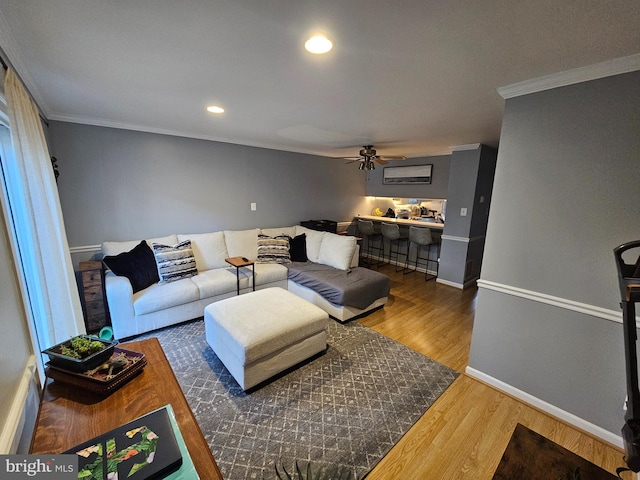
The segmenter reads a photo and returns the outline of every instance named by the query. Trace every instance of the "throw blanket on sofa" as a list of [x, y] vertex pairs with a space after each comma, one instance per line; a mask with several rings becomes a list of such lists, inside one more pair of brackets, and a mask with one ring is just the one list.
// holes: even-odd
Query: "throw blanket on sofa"
[[327, 265], [310, 262], [293, 262], [286, 265], [288, 269], [288, 278], [317, 292], [330, 302], [336, 305], [348, 305], [359, 309], [363, 309], [370, 305], [377, 299], [388, 296], [390, 291], [390, 280], [386, 275], [361, 267], [355, 267], [348, 270], [340, 270]]

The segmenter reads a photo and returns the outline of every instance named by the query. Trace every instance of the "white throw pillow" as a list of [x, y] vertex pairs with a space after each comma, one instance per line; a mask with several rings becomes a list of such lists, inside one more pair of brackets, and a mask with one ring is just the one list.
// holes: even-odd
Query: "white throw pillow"
[[314, 230], [298, 225], [296, 228], [296, 236], [305, 233], [306, 235], [306, 245], [307, 257], [309, 261], [315, 262], [319, 262], [320, 249], [324, 236], [328, 232]]
[[322, 240], [319, 256], [318, 263], [328, 265], [341, 270], [349, 270], [352, 258], [356, 248], [357, 242], [356, 237], [352, 236], [339, 235], [326, 232]]
[[199, 271], [204, 271], [219, 268], [229, 267], [224, 258], [229, 257], [226, 246], [224, 234], [221, 230], [217, 232], [185, 235], [179, 233], [177, 241], [182, 242], [186, 240], [191, 240], [192, 247], [197, 266]]
[[260, 229], [255, 229], [236, 231], [231, 231], [225, 230], [224, 233], [226, 246], [229, 257], [237, 257], [239, 256], [248, 258], [250, 260], [255, 260], [257, 256], [257, 242]]

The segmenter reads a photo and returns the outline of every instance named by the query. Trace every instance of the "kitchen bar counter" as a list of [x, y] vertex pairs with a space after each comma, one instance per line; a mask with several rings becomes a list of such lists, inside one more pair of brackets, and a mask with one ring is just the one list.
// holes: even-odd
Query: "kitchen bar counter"
[[381, 216], [369, 215], [360, 215], [354, 218], [357, 220], [359, 218], [367, 220], [371, 220], [375, 222], [396, 223], [401, 226], [416, 226], [428, 228], [435, 230], [442, 231], [445, 224], [441, 223], [437, 223], [429, 221], [410, 219], [399, 219]]

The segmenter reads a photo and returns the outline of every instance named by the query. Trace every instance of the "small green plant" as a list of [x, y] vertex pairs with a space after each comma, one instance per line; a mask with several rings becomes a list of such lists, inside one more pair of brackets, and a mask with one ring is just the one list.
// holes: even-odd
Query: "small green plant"
[[92, 340], [86, 337], [75, 337], [67, 344], [61, 346], [60, 354], [73, 358], [81, 359], [101, 350], [106, 346], [101, 342], [96, 340]]
[[277, 479], [282, 480], [355, 480], [355, 479], [351, 470], [343, 467], [339, 467], [328, 469], [320, 468], [314, 471], [311, 462], [307, 463], [305, 470], [301, 468], [297, 461], [295, 463], [295, 471], [293, 475], [289, 473], [282, 464], [282, 473], [279, 469], [277, 463], [274, 465]]

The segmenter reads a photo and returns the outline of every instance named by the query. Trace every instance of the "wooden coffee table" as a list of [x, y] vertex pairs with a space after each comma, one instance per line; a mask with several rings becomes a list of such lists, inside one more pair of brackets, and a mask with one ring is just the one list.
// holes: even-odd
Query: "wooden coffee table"
[[158, 408], [171, 404], [178, 424], [188, 450], [200, 478], [204, 480], [222, 480], [222, 476], [184, 395], [157, 339], [153, 338], [121, 344], [123, 348], [146, 354], [147, 364], [141, 373], [119, 389], [106, 397], [83, 390], [73, 386], [47, 379], [42, 398], [30, 450], [32, 454], [52, 453], [57, 454], [85, 441], [106, 432]]

